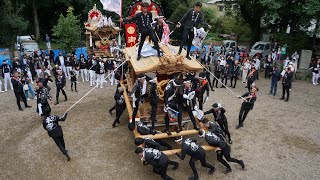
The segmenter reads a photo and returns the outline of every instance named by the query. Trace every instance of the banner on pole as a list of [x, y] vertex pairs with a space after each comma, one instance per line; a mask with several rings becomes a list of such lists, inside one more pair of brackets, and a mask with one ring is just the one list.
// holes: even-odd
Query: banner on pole
[[121, 16], [122, 16], [122, 0], [100, 0], [100, 1], [103, 5], [103, 9], [105, 10], [114, 12]]
[[137, 41], [137, 28], [135, 23], [130, 23], [132, 24], [125, 24], [126, 41], [126, 47], [131, 47], [135, 45]]
[[192, 42], [192, 44], [198, 48], [201, 48], [205, 38], [207, 34], [207, 32], [203, 29], [205, 28], [202, 28], [198, 29], [194, 28], [194, 32], [195, 36]]

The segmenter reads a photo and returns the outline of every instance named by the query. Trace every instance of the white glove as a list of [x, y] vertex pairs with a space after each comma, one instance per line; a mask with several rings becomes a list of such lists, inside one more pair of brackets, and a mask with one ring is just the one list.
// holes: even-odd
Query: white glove
[[198, 108], [197, 106], [196, 106], [194, 106], [194, 110], [196, 110], [197, 112]]
[[183, 94], [183, 98], [185, 99], [189, 99], [189, 96], [187, 94]]
[[190, 94], [189, 92], [188, 99], [191, 100], [193, 99], [195, 95], [195, 91], [192, 91]]
[[177, 23], [176, 28], [180, 28], [181, 27], [181, 23], [179, 21], [178, 24]]
[[207, 96], [206, 96], [204, 101], [203, 104], [207, 102], [209, 97]]
[[211, 29], [212, 28], [211, 25], [208, 25], [208, 29]]
[[168, 111], [168, 106], [167, 104], [164, 108], [164, 112], [167, 113]]

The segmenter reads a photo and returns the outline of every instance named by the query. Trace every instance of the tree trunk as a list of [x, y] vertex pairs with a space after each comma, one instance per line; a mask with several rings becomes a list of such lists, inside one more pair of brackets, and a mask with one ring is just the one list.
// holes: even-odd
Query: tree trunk
[[39, 22], [38, 15], [37, 11], [36, 0], [32, 0], [32, 11], [34, 22], [35, 39], [38, 42], [40, 39], [40, 31]]
[[250, 25], [252, 33], [251, 37], [250, 46], [252, 46], [255, 42], [260, 41], [261, 33], [261, 29], [260, 24], [259, 22], [257, 26], [257, 23], [254, 23]]

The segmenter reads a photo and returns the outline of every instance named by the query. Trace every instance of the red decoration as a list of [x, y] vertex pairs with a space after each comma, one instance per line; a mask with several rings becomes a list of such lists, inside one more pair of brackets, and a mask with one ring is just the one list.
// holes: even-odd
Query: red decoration
[[135, 23], [130, 23], [132, 24], [125, 24], [126, 41], [126, 47], [130, 47], [134, 46], [137, 42], [137, 28]]
[[92, 11], [94, 12], [91, 12], [89, 16], [90, 16], [91, 20], [92, 19], [95, 17], [99, 17], [100, 14], [96, 11]]

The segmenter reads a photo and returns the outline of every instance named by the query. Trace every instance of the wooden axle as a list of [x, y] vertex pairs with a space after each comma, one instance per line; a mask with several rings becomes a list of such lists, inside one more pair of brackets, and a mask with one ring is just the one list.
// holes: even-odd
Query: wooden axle
[[[179, 153], [181, 153], [181, 149], [174, 149], [170, 150], [162, 151], [163, 153], [169, 156], [174, 155], [177, 153], [181, 154]], [[202, 145], [204, 146], [200, 146], [206, 151], [215, 151], [222, 150], [218, 147], [215, 147], [208, 145]]]

